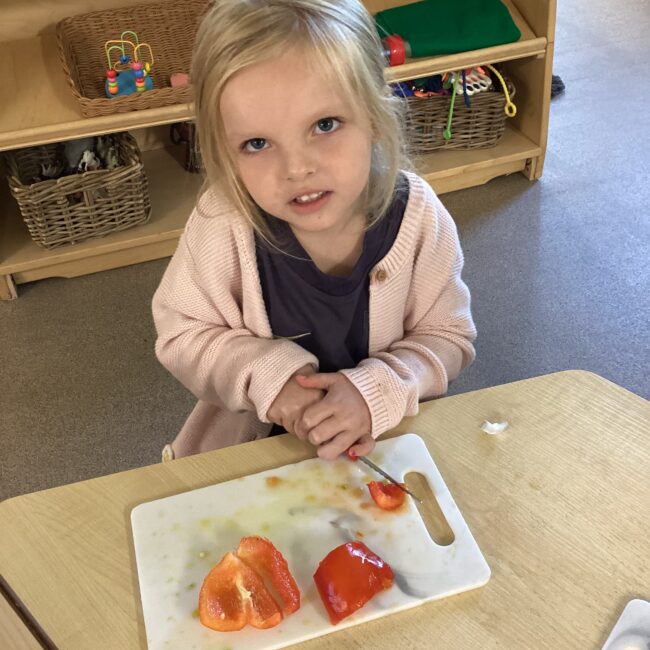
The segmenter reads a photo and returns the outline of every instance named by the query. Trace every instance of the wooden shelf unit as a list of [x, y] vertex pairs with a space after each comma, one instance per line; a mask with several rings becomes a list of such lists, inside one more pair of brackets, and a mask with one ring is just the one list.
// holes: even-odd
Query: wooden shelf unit
[[[410, 79], [486, 63], [501, 63], [517, 87], [518, 116], [508, 122], [504, 138], [496, 147], [488, 149], [437, 151], [418, 160], [418, 171], [441, 193], [482, 184], [497, 176], [520, 171], [532, 180], [541, 176], [546, 146], [555, 20], [555, 0], [504, 0], [523, 35], [518, 42], [469, 52], [407, 61], [404, 65], [388, 69], [385, 74], [389, 82]], [[158, 149], [144, 154], [152, 202], [152, 217], [148, 224], [76, 245], [47, 251], [33, 244], [4, 183], [0, 192], [0, 299], [16, 297], [15, 284], [53, 276], [71, 277], [171, 255], [194, 203], [201, 180], [183, 170], [171, 149]], [[6, 101], [0, 105], [0, 151], [100, 134], [154, 126], [193, 119], [194, 109], [191, 103], [94, 118], [82, 117], [59, 64], [52, 22], [60, 19], [47, 14], [47, 1], [40, 3], [42, 14], [32, 12], [31, 21], [42, 20], [42, 30], [26, 38], [11, 41], [12, 33], [0, 27], [0, 81]], [[366, 0], [365, 4], [372, 12], [405, 3], [409, 0]], [[89, 0], [67, 0], [69, 14], [89, 11]], [[0, 25], [4, 12], [11, 11], [0, 6]], [[115, 0], [102, 0], [108, 6], [115, 6]]]

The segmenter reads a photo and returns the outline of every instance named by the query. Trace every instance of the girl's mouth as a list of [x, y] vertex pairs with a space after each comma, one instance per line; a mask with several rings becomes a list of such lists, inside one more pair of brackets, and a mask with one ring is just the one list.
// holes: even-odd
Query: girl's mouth
[[329, 191], [319, 191], [300, 195], [291, 200], [289, 204], [293, 210], [301, 214], [305, 214], [315, 212], [321, 208], [328, 200], [332, 193]]
[[323, 197], [326, 193], [325, 191], [318, 191], [320, 192], [315, 192], [307, 194], [302, 195], [295, 198], [291, 201], [302, 205], [312, 203], [318, 200]]

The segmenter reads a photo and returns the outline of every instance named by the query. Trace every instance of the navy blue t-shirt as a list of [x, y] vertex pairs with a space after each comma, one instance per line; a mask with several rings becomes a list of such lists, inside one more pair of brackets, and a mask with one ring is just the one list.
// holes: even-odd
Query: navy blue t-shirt
[[405, 176], [400, 175], [392, 203], [384, 218], [365, 233], [362, 252], [352, 272], [346, 276], [331, 276], [320, 271], [298, 241], [287, 223], [267, 214], [267, 222], [280, 252], [272, 247], [260, 237], [256, 236], [257, 263], [263, 296], [273, 335], [292, 339], [319, 359], [319, 372], [331, 372], [354, 367], [362, 360], [368, 357], [369, 319], [369, 274], [373, 267], [384, 258], [394, 243], [401, 224], [408, 197], [408, 182]]

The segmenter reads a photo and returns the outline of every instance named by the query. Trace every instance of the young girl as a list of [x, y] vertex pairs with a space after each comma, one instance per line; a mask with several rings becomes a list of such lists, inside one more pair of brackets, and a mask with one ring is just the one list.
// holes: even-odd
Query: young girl
[[199, 200], [153, 300], [158, 359], [200, 400], [181, 431], [164, 453], [164, 460], [264, 437], [283, 429], [315, 444], [319, 456], [330, 460], [345, 452], [368, 454], [376, 438], [418, 410], [418, 401], [445, 394], [449, 383], [474, 358], [474, 332], [468, 291], [460, 276], [463, 261], [454, 223], [425, 180], [406, 170], [400, 130], [403, 108], [384, 81], [381, 45], [372, 19], [357, 0], [215, 0], [197, 33], [191, 75], [195, 90], [198, 130], [208, 187]]

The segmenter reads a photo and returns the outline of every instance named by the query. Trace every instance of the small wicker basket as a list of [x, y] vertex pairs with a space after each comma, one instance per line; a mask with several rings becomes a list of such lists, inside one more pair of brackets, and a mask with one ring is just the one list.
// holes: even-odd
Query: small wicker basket
[[[451, 96], [411, 97], [406, 98], [405, 133], [409, 153], [414, 156], [426, 154], [439, 149], [463, 149], [486, 148], [495, 146], [502, 137], [505, 129], [506, 115], [504, 111], [505, 99], [503, 92], [493, 90], [475, 94], [470, 97], [471, 108], [466, 106], [462, 95], [456, 96], [452, 125], [452, 138], [446, 141], [442, 135], [448, 120]], [[506, 81], [511, 98], [515, 95], [515, 89], [510, 79]]]
[[50, 249], [66, 244], [72, 244], [144, 223], [150, 218], [150, 203], [147, 181], [138, 148], [134, 138], [126, 132], [112, 136], [121, 166], [111, 170], [99, 170], [38, 182], [32, 180], [41, 173], [41, 165], [55, 165], [61, 145], [53, 144], [38, 147], [6, 152], [9, 187], [19, 206], [23, 218], [34, 241], [40, 246]]
[[[206, 0], [183, 0], [150, 4], [93, 12], [67, 18], [59, 22], [56, 27], [59, 55], [66, 76], [84, 117], [93, 117], [188, 102], [193, 101], [192, 86], [171, 87], [170, 80], [172, 73], [189, 72], [193, 44], [199, 21], [207, 6]], [[104, 87], [107, 64], [104, 54], [104, 43], [108, 40], [118, 38], [123, 31], [130, 29], [137, 31], [140, 42], [147, 42], [153, 50], [155, 61], [150, 73], [155, 87], [151, 90], [121, 97], [107, 98]]]

